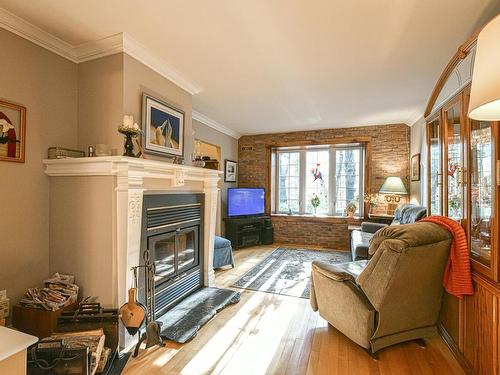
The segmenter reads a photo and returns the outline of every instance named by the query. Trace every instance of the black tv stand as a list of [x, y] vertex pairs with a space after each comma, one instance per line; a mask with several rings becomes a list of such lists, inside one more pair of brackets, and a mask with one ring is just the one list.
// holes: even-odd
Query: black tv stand
[[225, 218], [225, 237], [230, 240], [233, 248], [235, 249], [264, 244], [273, 244], [273, 227], [269, 216], [262, 215], [262, 216], [241, 217], [233, 218]]

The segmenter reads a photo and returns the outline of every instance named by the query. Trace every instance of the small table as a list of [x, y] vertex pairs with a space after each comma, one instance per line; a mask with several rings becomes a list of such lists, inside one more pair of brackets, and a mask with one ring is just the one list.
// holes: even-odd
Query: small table
[[38, 341], [37, 337], [30, 335], [4, 327], [0, 327], [0, 374], [10, 374], [17, 375], [26, 374], [26, 364], [27, 358], [26, 353], [26, 349]]

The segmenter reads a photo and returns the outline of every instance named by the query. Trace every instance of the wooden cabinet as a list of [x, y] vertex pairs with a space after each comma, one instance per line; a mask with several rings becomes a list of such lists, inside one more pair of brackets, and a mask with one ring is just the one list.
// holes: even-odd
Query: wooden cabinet
[[482, 375], [500, 375], [500, 324], [498, 315], [500, 310], [500, 284], [499, 273], [500, 265], [499, 242], [500, 156], [499, 122], [477, 121], [470, 120], [467, 115], [470, 92], [470, 77], [466, 76], [472, 71], [475, 43], [473, 38], [462, 46], [445, 70], [432, 95], [426, 110], [427, 168], [427, 206], [430, 214], [448, 216], [461, 223], [467, 233], [474, 284], [475, 295], [459, 300], [447, 294], [444, 299], [440, 319], [443, 336], [459, 359], [470, 372]]

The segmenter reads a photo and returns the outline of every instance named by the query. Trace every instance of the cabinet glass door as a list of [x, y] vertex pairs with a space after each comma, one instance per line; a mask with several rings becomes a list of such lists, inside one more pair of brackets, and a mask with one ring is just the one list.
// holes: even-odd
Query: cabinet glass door
[[447, 161], [446, 165], [447, 209], [447, 216], [457, 221], [461, 222], [464, 217], [465, 206], [464, 202], [465, 194], [464, 167], [463, 134], [463, 123], [461, 120], [461, 100], [457, 100], [449, 108], [444, 111], [446, 142], [446, 151]]
[[428, 147], [429, 173], [429, 209], [431, 215], [440, 215], [442, 212], [442, 149], [441, 128], [441, 124], [439, 116], [428, 123], [428, 141], [429, 149]]
[[470, 248], [472, 258], [489, 267], [491, 263], [492, 239], [492, 229], [494, 225], [495, 189], [494, 171], [495, 161], [495, 156], [493, 130], [493, 125], [491, 122], [479, 121], [471, 121], [470, 126], [470, 192], [471, 196], [470, 219]]

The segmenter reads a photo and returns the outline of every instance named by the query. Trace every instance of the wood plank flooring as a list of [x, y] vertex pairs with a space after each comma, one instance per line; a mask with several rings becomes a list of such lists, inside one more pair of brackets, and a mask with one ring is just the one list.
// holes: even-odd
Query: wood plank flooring
[[[261, 375], [265, 374], [288, 375], [312, 374], [317, 375], [425, 375], [430, 374], [443, 375], [450, 374], [465, 375], [441, 338], [437, 336], [427, 341], [427, 348], [423, 349], [413, 342], [398, 345], [379, 351], [379, 361], [373, 360], [363, 349], [353, 343], [310, 309], [308, 300], [299, 298], [237, 289], [243, 293], [240, 302], [223, 310], [200, 330], [197, 337], [187, 344], [168, 343], [165, 348], [152, 348], [142, 351], [137, 358], [130, 359], [123, 374], [173, 374], [192, 375], [213, 374], [236, 375]], [[276, 247], [262, 246], [235, 251], [236, 268], [216, 272], [216, 286], [228, 287]]]

